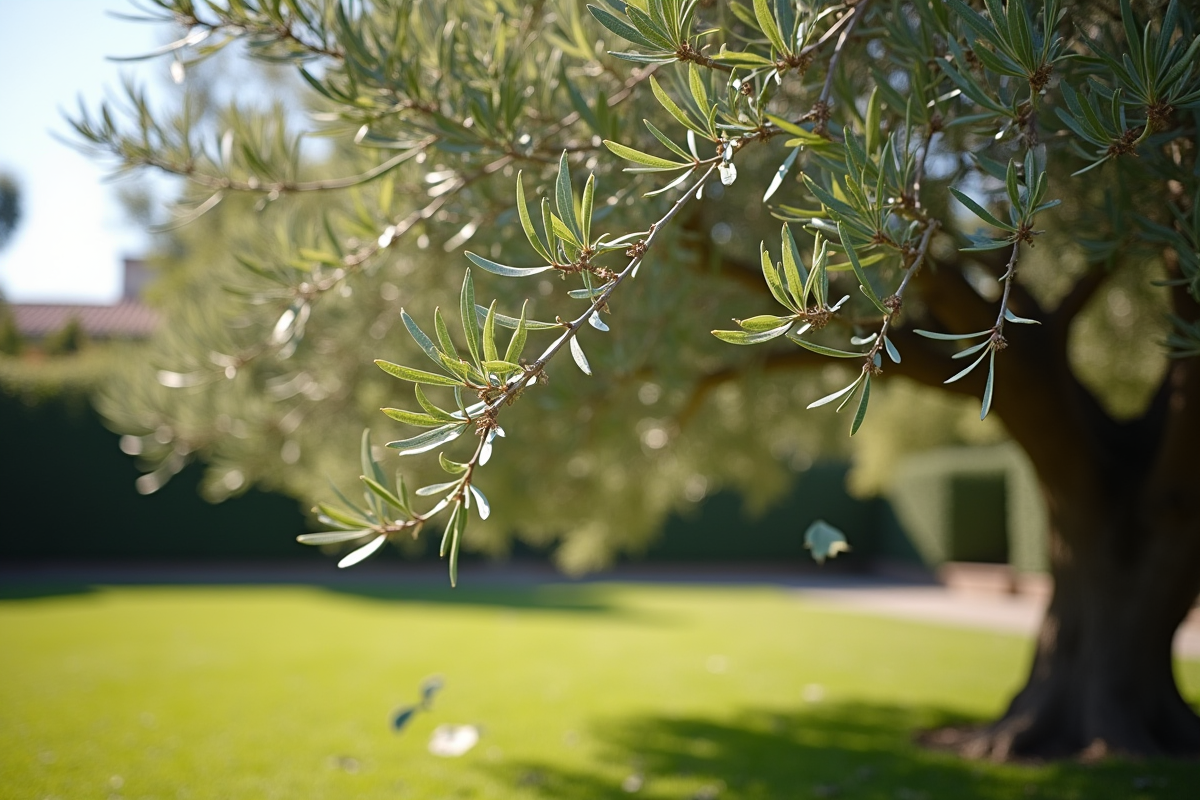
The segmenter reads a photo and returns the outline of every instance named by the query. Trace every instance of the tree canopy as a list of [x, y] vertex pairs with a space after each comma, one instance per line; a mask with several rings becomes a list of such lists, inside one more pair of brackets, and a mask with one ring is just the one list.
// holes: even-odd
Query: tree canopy
[[[204, 270], [180, 277], [183, 318], [163, 335], [154, 376], [184, 401], [136, 379], [109, 412], [143, 438], [158, 469], [143, 484], [156, 487], [194, 451], [208, 452], [215, 496], [261, 479], [313, 496], [331, 447], [395, 394], [370, 373], [369, 356], [412, 365], [420, 352], [393, 331], [431, 329], [429, 304], [453, 305], [451, 254], [469, 245], [481, 298], [498, 297], [490, 325], [485, 300], [458, 340], [475, 363], [464, 373], [435, 359], [460, 357], [446, 332], [433, 349], [434, 367], [461, 384], [468, 409], [493, 376], [510, 402], [543, 368], [519, 369], [517, 348], [484, 380], [484, 336], [529, 314], [520, 342], [552, 338], [587, 371], [594, 360], [606, 379], [545, 389], [536, 422], [538, 432], [494, 473], [522, 477], [498, 490], [515, 501], [496, 521], [493, 547], [508, 529], [592, 531], [576, 566], [599, 562], [612, 545], [636, 544], [669, 506], [714, 484], [782, 486], [782, 472], [735, 460], [750, 426], [784, 459], [813, 450], [823, 437], [793, 407], [834, 401], [850, 410], [854, 432], [865, 422], [873, 379], [902, 358], [895, 329], [922, 330], [922, 299], [912, 287], [934, 249], [964, 253], [934, 268], [957, 267], [980, 295], [997, 301], [994, 324], [975, 333], [930, 324], [925, 336], [964, 342], [945, 378], [984, 374], [982, 417], [989, 408], [1008, 327], [1034, 322], [1014, 313], [1012, 296], [1038, 292], [1049, 307], [1075, 274], [1109, 274], [1136, 258], [1150, 279], [1165, 277], [1153, 249], [1174, 244], [1183, 278], [1197, 291], [1190, 192], [1178, 184], [1175, 203], [1126, 214], [1190, 145], [1176, 118], [1197, 103], [1191, 18], [1176, 3], [1161, 24], [1144, 28], [1127, 6], [1125, 27], [1107, 25], [1104, 6], [988, 6], [981, 14], [959, 4], [677, 4], [582, 9], [574, 4], [268, 4], [159, 3], [157, 16], [184, 29], [162, 52], [185, 91], [177, 114], [153, 113], [136, 89], [129, 96], [141, 126], [127, 127], [110, 108], [76, 120], [85, 141], [120, 158], [122, 168], [154, 167], [190, 179], [183, 219], [201, 218], [171, 235], [168, 253], [205, 262]], [[187, 72], [233, 41], [252, 59], [295, 66], [304, 84], [270, 106], [248, 91], [219, 104], [223, 74], [189, 93]], [[566, 489], [523, 491], [552, 461], [567, 462], [569, 476], [615, 475], [615, 494], [635, 495], [639, 467], [666, 474], [659, 497], [629, 504], [630, 518], [614, 519], [613, 502], [537, 503]], [[1094, 380], [1152, 387], [1162, 299], [1140, 283], [1114, 301], [1123, 318], [1137, 317], [1133, 380], [1114, 379], [1111, 358]], [[716, 386], [735, 375], [770, 384], [729, 399], [754, 426], [704, 423], [704, 436], [666, 463], [655, 456]], [[789, 388], [775, 368], [814, 361], [808, 353], [859, 365], [835, 393], [818, 380]], [[741, 346], [788, 339], [809, 352], [739, 352], [703, 338], [731, 312], [743, 318], [716, 337]], [[570, 298], [593, 309], [584, 356], [579, 311], [557, 301], [552, 275], [569, 281]], [[1171, 344], [1181, 355], [1195, 351], [1195, 330], [1178, 317]], [[585, 523], [546, 505], [603, 509], [608, 522]], [[1055, 180], [1084, 190], [1053, 218]], [[653, 274], [619, 262], [657, 244]], [[611, 347], [595, 333], [610, 310], [619, 316]], [[407, 423], [450, 423], [425, 411], [392, 415]], [[1137, 60], [1124, 63], [1106, 54], [1124, 40]], [[586, 495], [605, 490], [592, 481], [565, 481]], [[638, 270], [643, 288], [614, 292]], [[439, 332], [466, 308], [443, 311]], [[266, 436], [227, 436], [247, 424]], [[630, 458], [638, 439], [650, 460]], [[537, 279], [506, 282], [480, 272]], [[1106, 166], [1112, 181], [1088, 180]]]
[[[1200, 389], [1200, 183], [1196, 158], [1200, 79], [1194, 2], [1096, 2], [698, 2], [335, 2], [331, 0], [155, 0], [149, 17], [178, 27], [179, 37], [159, 51], [183, 89], [177, 111], [163, 112], [130, 87], [126, 109], [81, 110], [74, 122], [81, 141], [130, 170], [153, 168], [187, 179], [176, 230], [165, 236], [163, 297], [172, 318], [151, 360], [111, 393], [104, 407], [154, 469], [142, 481], [151, 491], [197, 451], [209, 458], [215, 495], [261, 480], [313, 496], [325, 472], [339, 478], [359, 471], [344, 455], [365, 420], [389, 439], [404, 478], [394, 481], [373, 436], [362, 437], [361, 485], [319, 508], [329, 531], [304, 538], [315, 545], [354, 545], [343, 566], [435, 523], [453, 576], [460, 544], [497, 549], [513, 529], [538, 542], [563, 534], [562, 563], [584, 569], [644, 540], [663, 512], [724, 483], [764, 495], [786, 483], [786, 467], [845, 434], [870, 436], [883, 378], [901, 376], [974, 399], [980, 420], [994, 413], [1034, 462], [1052, 513], [1057, 623], [1086, 614], [1094, 591], [1139, 596], [1173, 552], [1181, 571], [1157, 612], [1167, 628], [1153, 643], [1156, 694], [1144, 730], [1061, 714], [1029, 684], [996, 734], [977, 741], [990, 751], [1080, 749], [1094, 739], [1142, 752], [1200, 747], [1200, 729], [1170, 680], [1170, 635], [1200, 586], [1195, 450]], [[295, 84], [270, 104], [229, 64], [190, 90], [201, 63], [232, 43], [237, 57], [288, 68]], [[883, 432], [903, 439], [920, 409], [890, 403]], [[812, 530], [815, 556], [833, 555], [844, 543], [834, 531]], [[844, 408], [846, 420], [837, 435], [819, 421]]]

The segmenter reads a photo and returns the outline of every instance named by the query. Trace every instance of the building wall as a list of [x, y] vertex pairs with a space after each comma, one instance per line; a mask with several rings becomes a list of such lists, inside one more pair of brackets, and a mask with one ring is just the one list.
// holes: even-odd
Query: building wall
[[955, 476], [978, 476], [1003, 481], [1006, 505], [1004, 513], [1008, 539], [1008, 562], [1019, 572], [1041, 572], [1047, 569], [1047, 523], [1044, 506], [1032, 466], [1022, 451], [1010, 442], [996, 446], [942, 448], [910, 456], [900, 464], [887, 496], [903, 527], [926, 564], [934, 568], [953, 559], [953, 517]]

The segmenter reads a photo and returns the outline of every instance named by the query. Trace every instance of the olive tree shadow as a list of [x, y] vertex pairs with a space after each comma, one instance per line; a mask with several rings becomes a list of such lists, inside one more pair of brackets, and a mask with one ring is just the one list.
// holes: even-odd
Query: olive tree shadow
[[594, 769], [563, 769], [548, 762], [498, 764], [502, 779], [530, 789], [534, 796], [570, 800], [613, 800], [630, 797], [711, 800], [795, 798], [860, 798], [864, 800], [1012, 800], [1025, 797], [1100, 800], [1195, 798], [1200, 781], [1200, 767], [1194, 762], [1148, 761], [1138, 762], [1011, 764], [966, 761], [951, 754], [924, 749], [913, 742], [916, 732], [933, 727], [982, 721], [944, 710], [863, 703], [820, 704], [782, 710], [750, 709], [728, 718], [651, 716], [607, 722], [590, 732], [599, 752]]
[[626, 606], [617, 601], [612, 591], [603, 586], [544, 583], [531, 581], [527, 583], [479, 584], [454, 588], [444, 584], [444, 576], [438, 581], [422, 580], [408, 583], [379, 579], [326, 581], [296, 578], [285, 573], [274, 578], [268, 569], [242, 577], [199, 571], [193, 574], [158, 576], [151, 571], [131, 577], [99, 571], [94, 578], [26, 577], [11, 574], [0, 576], [0, 602], [36, 600], [95, 594], [110, 588], [206, 587], [210, 588], [304, 586], [322, 590], [332, 595], [383, 603], [461, 607], [493, 608], [505, 610], [619, 617], [646, 622], [666, 620], [663, 612], [651, 612]]

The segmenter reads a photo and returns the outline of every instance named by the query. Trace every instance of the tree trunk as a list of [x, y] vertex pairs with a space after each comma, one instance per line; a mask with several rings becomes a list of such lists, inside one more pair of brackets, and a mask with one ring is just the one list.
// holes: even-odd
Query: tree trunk
[[[973, 757], [1010, 758], [1102, 757], [1107, 754], [1200, 756], [1200, 716], [1181, 698], [1172, 667], [1172, 639], [1200, 592], [1200, 357], [1173, 360], [1150, 406], [1140, 418], [1127, 422], [1113, 420], [1073, 373], [1067, 351], [1072, 322], [1112, 273], [1096, 268], [1079, 280], [1054, 311], [1045, 310], [1019, 283], [1013, 285], [1013, 303], [1017, 314], [1045, 321], [1042, 325], [1008, 325], [1004, 332], [1011, 346], [997, 358], [993, 411], [1034, 464], [1049, 511], [1051, 571], [1055, 586], [1027, 681], [999, 720], [982, 728], [933, 731], [921, 738], [927, 745], [951, 748]], [[997, 310], [966, 281], [959, 262], [934, 263], [917, 275], [927, 324], [939, 330], [982, 330], [992, 324]], [[899, 326], [889, 334], [905, 356], [895, 372], [929, 386], [978, 398], [983, 394], [985, 369], [946, 387], [948, 350]], [[1180, 286], [1171, 291], [1172, 311], [1181, 318], [1195, 319], [1200, 307]], [[809, 363], [788, 352], [768, 361], [766, 369]], [[1171, 277], [1179, 277], [1177, 260], [1168, 252], [1165, 256]]]
[[[1027, 682], [998, 721], [981, 729], [936, 732], [926, 740], [933, 745], [949, 746], [971, 757], [1010, 758], [1102, 757], [1107, 754], [1200, 756], [1200, 718], [1179, 694], [1172, 666], [1172, 639], [1200, 592], [1200, 366], [1198, 358], [1173, 364], [1154, 402], [1141, 419], [1126, 423], [1113, 422], [1083, 388], [1068, 377], [1052, 392], [1008, 392], [1000, 410], [1008, 429], [1034, 462], [1047, 504], [1050, 524], [1050, 561], [1054, 587]], [[1012, 387], [1032, 378], [1012, 374]]]
[[1168, 523], [1149, 528], [1160, 515], [1143, 507], [1128, 489], [1108, 496], [1096, 495], [1082, 503], [1048, 495], [1054, 529], [1051, 558], [1055, 590], [1039, 635], [1029, 679], [1001, 719], [983, 729], [959, 735], [954, 743], [966, 756], [999, 758], [1024, 757], [1101, 756], [1109, 754], [1200, 756], [1200, 719], [1181, 697], [1172, 671], [1172, 640], [1200, 588], [1200, 560], [1196, 556], [1194, 529], [1191, 547], [1184, 546]]

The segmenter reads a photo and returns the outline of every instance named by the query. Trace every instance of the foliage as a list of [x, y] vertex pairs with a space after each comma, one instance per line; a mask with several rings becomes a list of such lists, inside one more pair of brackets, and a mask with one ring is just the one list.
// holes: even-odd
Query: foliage
[[136, 344], [114, 342], [87, 348], [73, 353], [47, 358], [31, 348], [19, 357], [0, 356], [0, 390], [33, 405], [58, 397], [85, 402], [88, 397], [102, 390], [113, 373], [124, 363], [135, 362], [145, 356], [145, 349]]
[[4, 248], [11, 239], [20, 221], [22, 214], [21, 194], [19, 185], [14, 178], [6, 174], [0, 173], [0, 249]]
[[[547, 383], [547, 366], [571, 360], [581, 373], [657, 379], [676, 397], [670, 413], [684, 420], [735, 376], [822, 363], [845, 381], [819, 391], [766, 395], [776, 414], [757, 422], [755, 438], [780, 440], [795, 406], [851, 408], [850, 435], [863, 428], [879, 378], [943, 356], [945, 384], [981, 397], [980, 419], [1003, 391], [1004, 353], [1018, 325], [1069, 327], [1111, 273], [1151, 276], [1170, 288], [1138, 306], [1139, 341], [1170, 313], [1170, 355], [1193, 358], [1200, 346], [1194, 301], [1200, 300], [1200, 186], [1195, 165], [1200, 85], [1194, 4], [1172, 0], [1148, 16], [1129, 4], [923, 0], [837, 4], [757, 0], [751, 5], [652, 0], [642, 3], [469, 3], [156, 0], [151, 17], [181, 26], [181, 37], [164, 48], [177, 81], [224, 46], [241, 41], [246, 57], [295, 69], [310, 115], [302, 124], [285, 108], [205, 107], [186, 92], [177, 114], [160, 113], [130, 87], [131, 123], [107, 105], [74, 121], [80, 139], [127, 169], [150, 167], [187, 177], [192, 187], [179, 219], [208, 226], [218, 205], [257, 210], [277, 234], [235, 252], [241, 274], [193, 278], [208, 298], [224, 283], [250, 302], [226, 314], [233, 326], [187, 325], [168, 332], [159, 384], [192, 397], [186, 409], [152, 398], [110, 412], [131, 430], [174, 432], [162, 458], [208, 449], [227, 476], [264, 474], [265, 449], [227, 441], [251, 395], [267, 391], [281, 401], [273, 423], [283, 462], [300, 460], [296, 435], [327, 439], [344, 424], [321, 425], [345, 406], [374, 402], [409, 430], [388, 444], [402, 457], [438, 452], [441, 478], [387, 479], [367, 436], [361, 446], [362, 500], [321, 505], [322, 532], [307, 541], [359, 545], [340, 562], [348, 566], [437, 517], [452, 576], [469, 521], [494, 516], [478, 476], [492, 474], [510, 508], [495, 529], [573, 523], [556, 471], [584, 456], [580, 436], [620, 465], [601, 435], [617, 404], [600, 389], [560, 391]], [[761, 472], [728, 455], [743, 433], [716, 423], [677, 449], [680, 476], [708, 478], [687, 463], [715, 465], [716, 477], [753, 484]], [[638, 489], [582, 462], [583, 494], [612, 493], [596, 517], [647, 520], [668, 505]], [[362, 328], [380, 340], [375, 362], [414, 393], [406, 409], [341, 354], [359, 348]], [[624, 546], [619, 524], [579, 521], [562, 557], [577, 567], [597, 564], [597, 540]], [[955, 280], [994, 305], [994, 323], [976, 332], [956, 327], [958, 301], [944, 287]], [[734, 302], [754, 313], [705, 344], [691, 334]], [[729, 284], [747, 282], [744, 233], [758, 240], [759, 301]], [[770, 233], [731, 214], [747, 196], [783, 223]], [[1081, 266], [1052, 304], [1038, 295], [1073, 252]], [[639, 432], [648, 453], [668, 444], [672, 426], [658, 418]], [[455, 310], [420, 308], [452, 282], [458, 287]], [[464, 279], [443, 269], [446, 257], [470, 242]], [[323, 158], [305, 157], [304, 132], [330, 141]], [[485, 469], [493, 452], [513, 451], [494, 472]], [[1044, 261], [1032, 256], [1039, 241], [1054, 249]], [[187, 418], [216, 420], [227, 430], [188, 423]], [[555, 299], [552, 275], [572, 287]], [[402, 326], [413, 344], [388, 336]]]
[[80, 352], [87, 346], [88, 340], [86, 332], [77, 318], [71, 317], [59, 330], [52, 333], [46, 337], [42, 345], [43, 350], [50, 355], [66, 355]]
[[0, 296], [0, 354], [11, 356], [19, 355], [24, 347], [24, 343], [11, 310]]

